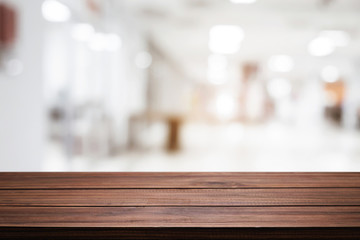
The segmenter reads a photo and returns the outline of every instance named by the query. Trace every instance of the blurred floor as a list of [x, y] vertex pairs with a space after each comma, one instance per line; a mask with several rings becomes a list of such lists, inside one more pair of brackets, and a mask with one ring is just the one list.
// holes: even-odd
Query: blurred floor
[[90, 160], [86, 158], [75, 157], [71, 162], [67, 162], [55, 145], [51, 145], [48, 149], [48, 158], [44, 167], [44, 171], [360, 171], [360, 132], [348, 131], [331, 126], [325, 126], [319, 129], [312, 129], [308, 127], [296, 127], [274, 123], [261, 126], [244, 126], [240, 124], [233, 124], [216, 126], [200, 124], [188, 124], [184, 126], [182, 134], [182, 150], [177, 153], [167, 153], [160, 149], [155, 148], [141, 151], [128, 151], [116, 157], [99, 160]]

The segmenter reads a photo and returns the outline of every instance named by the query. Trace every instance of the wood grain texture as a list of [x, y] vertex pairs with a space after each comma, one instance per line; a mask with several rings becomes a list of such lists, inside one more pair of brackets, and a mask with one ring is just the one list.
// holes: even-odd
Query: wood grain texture
[[218, 239], [360, 239], [360, 173], [158, 173], [0, 173], [0, 239]]
[[143, 173], [129, 172], [118, 173], [112, 172], [108, 173], [70, 172], [55, 172], [33, 173], [29, 172], [23, 173], [9, 172], [7, 173], [0, 173], [0, 189], [43, 189], [66, 188], [74, 189], [91, 188], [190, 188], [194, 189], [203, 188], [307, 188], [305, 187], [324, 188], [360, 187], [360, 173], [318, 173], [314, 172], [310, 173], [256, 173], [242, 172], [230, 173], [226, 172], [212, 173], [204, 172], [198, 173], [170, 172], [147, 172]]
[[248, 227], [360, 227], [360, 207], [320, 207], [315, 207], [0, 207], [0, 226], [5, 227], [164, 227], [235, 227], [239, 228]]
[[96, 189], [83, 189], [69, 190], [58, 189], [36, 190], [0, 190], [0, 206], [90, 206], [161, 206], [360, 206], [360, 188], [300, 188], [288, 189], [283, 189]]

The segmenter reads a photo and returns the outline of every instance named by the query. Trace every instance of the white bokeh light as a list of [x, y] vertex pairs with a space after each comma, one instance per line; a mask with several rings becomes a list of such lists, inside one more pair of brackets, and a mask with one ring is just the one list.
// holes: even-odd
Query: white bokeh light
[[230, 119], [235, 116], [235, 100], [233, 96], [229, 94], [224, 93], [220, 93], [216, 98], [215, 103], [215, 112], [218, 118], [223, 120]]
[[217, 25], [212, 27], [209, 33], [209, 48], [212, 52], [216, 53], [225, 54], [234, 54], [240, 49], [241, 43], [244, 37], [244, 33], [241, 27], [233, 25]]
[[271, 71], [278, 72], [288, 72], [292, 70], [294, 66], [294, 62], [292, 58], [290, 56], [286, 55], [276, 55], [274, 56], [273, 56], [269, 59], [268, 66]]
[[42, 14], [44, 18], [48, 21], [53, 22], [65, 22], [69, 20], [71, 16], [71, 14], [70, 10], [67, 6], [60, 2], [55, 0], [45, 0], [42, 5]]
[[312, 40], [308, 46], [308, 50], [311, 55], [316, 56], [326, 56], [332, 54], [335, 49], [335, 45], [332, 39], [328, 37], [321, 37], [321, 36]]
[[336, 30], [325, 30], [327, 31], [323, 31], [318, 34], [322, 37], [325, 37], [331, 39], [336, 47], [344, 47], [348, 45], [350, 41], [350, 37], [348, 33], [344, 31]]
[[336, 67], [331, 65], [327, 65], [329, 66], [326, 66], [322, 69], [321, 74], [322, 79], [326, 82], [332, 83], [337, 81], [339, 79], [340, 75], [339, 69]]

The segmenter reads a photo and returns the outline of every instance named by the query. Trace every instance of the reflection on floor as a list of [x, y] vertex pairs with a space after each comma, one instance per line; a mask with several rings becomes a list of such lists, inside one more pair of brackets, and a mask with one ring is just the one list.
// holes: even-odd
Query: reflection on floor
[[150, 150], [130, 151], [110, 159], [92, 160], [81, 158], [76, 158], [67, 162], [55, 145], [50, 146], [44, 168], [45, 171], [360, 171], [360, 133], [353, 130], [349, 131], [328, 126], [320, 128], [298, 127], [275, 124], [269, 124], [262, 126], [244, 126], [240, 124], [234, 124], [218, 126], [212, 126], [196, 124], [189, 124], [184, 126], [182, 133], [182, 151], [175, 153], [167, 153], [158, 147]]

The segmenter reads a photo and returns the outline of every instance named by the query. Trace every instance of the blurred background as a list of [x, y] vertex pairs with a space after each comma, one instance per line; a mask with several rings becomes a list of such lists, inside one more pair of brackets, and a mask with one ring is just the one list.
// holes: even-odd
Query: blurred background
[[276, 0], [0, 0], [0, 171], [360, 171], [360, 0], [306, 0], [298, 1]]

